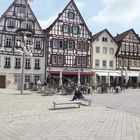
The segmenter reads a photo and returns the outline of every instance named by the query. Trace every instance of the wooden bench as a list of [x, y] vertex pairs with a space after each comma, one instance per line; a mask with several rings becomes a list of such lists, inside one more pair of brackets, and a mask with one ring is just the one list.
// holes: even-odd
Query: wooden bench
[[[87, 102], [90, 107], [92, 100], [87, 98], [82, 98], [79, 100]], [[82, 103], [81, 102], [81, 104], [82, 104]]]
[[79, 106], [76, 107], [80, 108], [81, 102], [79, 101], [71, 101], [67, 102], [63, 102], [57, 103], [58, 102], [53, 102], [53, 109], [56, 109], [56, 106], [59, 105], [71, 104], [75, 104]]

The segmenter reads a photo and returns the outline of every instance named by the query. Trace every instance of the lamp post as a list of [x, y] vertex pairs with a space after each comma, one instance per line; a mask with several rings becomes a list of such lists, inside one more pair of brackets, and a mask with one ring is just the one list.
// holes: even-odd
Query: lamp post
[[121, 90], [122, 92], [123, 84], [124, 77], [123, 74], [123, 69], [121, 67]]
[[18, 47], [21, 48], [19, 49], [21, 50], [17, 49], [17, 53], [20, 53], [22, 56], [22, 64], [21, 79], [21, 83], [20, 87], [21, 91], [21, 94], [23, 94], [24, 86], [24, 79], [25, 75], [24, 77], [25, 63], [25, 56], [32, 56], [32, 52], [33, 46], [30, 44], [31, 45], [27, 44], [27, 35], [26, 30], [29, 34], [30, 31], [31, 33], [31, 31], [27, 29], [27, 18], [28, 4], [28, 0], [25, 0], [25, 15], [24, 13], [25, 19], [24, 28], [23, 28], [16, 30], [16, 32], [22, 34], [22, 42], [18, 41], [16, 42]]

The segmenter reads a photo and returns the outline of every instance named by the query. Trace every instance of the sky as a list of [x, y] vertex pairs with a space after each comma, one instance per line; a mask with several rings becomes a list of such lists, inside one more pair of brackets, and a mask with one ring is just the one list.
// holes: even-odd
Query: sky
[[[93, 35], [98, 32], [106, 28], [114, 37], [117, 33], [121, 33], [132, 28], [134, 29], [137, 34], [140, 34], [140, 10], [139, 6], [140, 4], [140, 0], [74, 0], [79, 10], [89, 29], [92, 33]], [[69, 2], [71, 0], [33, 0], [29, 3], [32, 9], [42, 28], [43, 29], [47, 28], [57, 17], [60, 12], [62, 12], [62, 11]], [[0, 0], [0, 7], [1, 5], [0, 12], [0, 17], [4, 13], [14, 0]]]

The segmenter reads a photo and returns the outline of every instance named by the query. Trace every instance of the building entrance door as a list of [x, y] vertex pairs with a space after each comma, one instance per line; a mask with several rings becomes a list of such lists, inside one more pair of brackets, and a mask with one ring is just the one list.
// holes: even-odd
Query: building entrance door
[[0, 88], [6, 88], [6, 76], [4, 76], [0, 75]]

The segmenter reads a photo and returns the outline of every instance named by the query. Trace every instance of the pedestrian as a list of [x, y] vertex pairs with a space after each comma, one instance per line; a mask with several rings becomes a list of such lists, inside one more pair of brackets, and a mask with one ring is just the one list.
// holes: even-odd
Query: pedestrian
[[80, 88], [76, 88], [75, 93], [74, 91], [74, 95], [71, 101], [82, 99], [84, 98], [84, 97], [79, 89]]
[[37, 82], [37, 87], [40, 92], [41, 89], [41, 83], [40, 78]]

